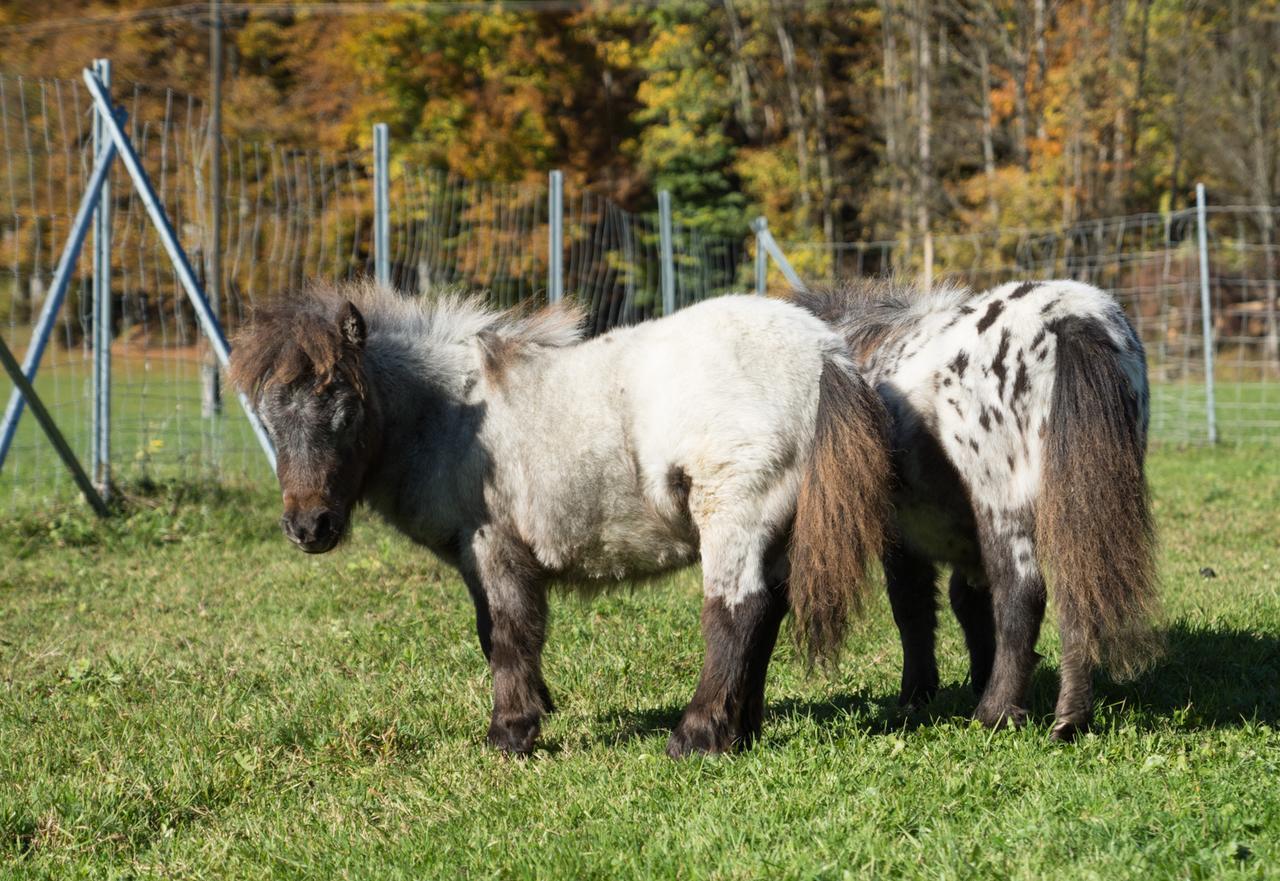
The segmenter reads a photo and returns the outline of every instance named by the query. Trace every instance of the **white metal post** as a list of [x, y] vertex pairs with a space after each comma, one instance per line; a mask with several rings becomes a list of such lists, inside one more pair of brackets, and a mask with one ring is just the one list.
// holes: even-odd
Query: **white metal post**
[[1202, 332], [1204, 355], [1207, 431], [1209, 444], [1217, 443], [1216, 411], [1214, 383], [1214, 351], [1212, 334], [1211, 303], [1209, 280], [1205, 188], [1203, 183], [1197, 183], [1196, 194], [1200, 280], [1200, 294], [1202, 313]]
[[[104, 178], [93, 221], [91, 270], [93, 306], [92, 338], [92, 392], [93, 402], [90, 476], [98, 491], [104, 498], [110, 496], [111, 470], [110, 461], [111, 363], [110, 352], [112, 333], [111, 284], [111, 232], [112, 222], [109, 174]], [[92, 144], [95, 157], [111, 139], [101, 118], [102, 111], [95, 107], [92, 125]], [[109, 95], [111, 84], [111, 63], [109, 59], [95, 59], [93, 68]]]
[[379, 123], [374, 125], [374, 234], [375, 278], [378, 284], [384, 286], [390, 286], [389, 219], [389, 184], [388, 125]]
[[548, 210], [548, 278], [547, 297], [549, 303], [557, 303], [563, 299], [563, 173], [558, 170], [552, 170], [549, 175]]
[[659, 193], [660, 258], [660, 275], [663, 309], [663, 316], [673, 314], [675, 310], [675, 290], [672, 215], [671, 195], [669, 190], [663, 189]]
[[[116, 153], [114, 141], [106, 144], [98, 151], [94, 165], [59, 259], [22, 363], [22, 371], [29, 382], [34, 382], [41, 359], [51, 335], [58, 311], [63, 301], [83, 245], [89, 231], [102, 189]], [[12, 393], [0, 424], [0, 467], [2, 467], [9, 451], [25, 404], [24, 397], [16, 387]]]

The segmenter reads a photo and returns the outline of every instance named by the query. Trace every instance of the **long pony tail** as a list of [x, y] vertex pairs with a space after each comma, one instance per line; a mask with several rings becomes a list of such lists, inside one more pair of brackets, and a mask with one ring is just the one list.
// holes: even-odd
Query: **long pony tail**
[[795, 619], [795, 636], [810, 660], [835, 661], [842, 646], [850, 615], [861, 610], [869, 563], [881, 553], [890, 513], [890, 461], [887, 412], [876, 393], [853, 370], [828, 360], [821, 374], [815, 440], [802, 480], [789, 553], [790, 568], [789, 597]]
[[1155, 570], [1155, 534], [1144, 470], [1146, 431], [1143, 395], [1125, 369], [1124, 359], [1141, 356], [1119, 351], [1101, 324], [1096, 319], [1070, 318], [1057, 321], [1057, 366], [1050, 414], [1045, 433], [1045, 463], [1036, 523], [1038, 548], [1053, 577], [1053, 592], [1060, 623], [1077, 634], [1084, 659], [1093, 664], [1103, 663], [1118, 679], [1137, 675], [1157, 657], [1163, 645], [1152, 624], [1159, 607]]

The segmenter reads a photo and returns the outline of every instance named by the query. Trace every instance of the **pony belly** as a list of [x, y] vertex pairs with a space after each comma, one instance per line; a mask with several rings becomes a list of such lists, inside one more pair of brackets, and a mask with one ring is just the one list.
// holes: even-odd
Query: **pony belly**
[[604, 530], [592, 541], [580, 549], [569, 562], [557, 568], [558, 576], [577, 583], [603, 583], [648, 577], [688, 566], [698, 559], [698, 546], [695, 538], [674, 535], [661, 523], [631, 523]]

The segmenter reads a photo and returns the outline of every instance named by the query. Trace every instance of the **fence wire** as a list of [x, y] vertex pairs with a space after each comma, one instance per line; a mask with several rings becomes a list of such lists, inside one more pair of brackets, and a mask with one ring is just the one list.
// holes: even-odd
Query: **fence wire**
[[[166, 254], [123, 167], [117, 162], [110, 177], [112, 216], [111, 283], [113, 323], [110, 457], [115, 480], [124, 485], [171, 479], [260, 480], [270, 474], [235, 397], [226, 392], [220, 413], [206, 413], [204, 377], [212, 357]], [[222, 166], [221, 236], [222, 284], [209, 294], [229, 335], [244, 322], [253, 304], [294, 291], [308, 279], [344, 279], [373, 274], [372, 154], [338, 155], [228, 138], [216, 159]], [[394, 286], [420, 295], [448, 287], [483, 293], [498, 307], [545, 300], [548, 284], [548, 187], [464, 180], [437, 170], [394, 165], [390, 182], [390, 262]], [[0, 331], [19, 355], [26, 348], [92, 165], [92, 101], [78, 80], [32, 80], [0, 74]], [[564, 194], [564, 291], [585, 306], [590, 334], [663, 314], [657, 214], [630, 212], [589, 187], [569, 185]], [[137, 83], [115, 83], [112, 96], [129, 114], [126, 128], [202, 283], [212, 242], [209, 189], [211, 166], [205, 107], [191, 97]], [[86, 242], [35, 385], [82, 462], [89, 460], [91, 438], [92, 302], [90, 245]], [[744, 285], [750, 271], [751, 247], [747, 239], [713, 238], [680, 222], [678, 212], [672, 233], [676, 308]], [[74, 493], [73, 485], [31, 419], [24, 416], [0, 477], [0, 505], [43, 504]], [[6, 378], [0, 388], [6, 400], [12, 389]]]
[[[142, 84], [117, 82], [112, 94], [128, 112], [127, 130], [198, 273], [214, 247], [208, 186], [212, 161], [221, 162], [221, 287], [209, 293], [225, 326], [233, 335], [255, 303], [290, 293], [311, 278], [346, 279], [373, 274], [372, 155], [344, 155], [229, 139], [215, 158], [208, 149], [206, 111], [200, 101]], [[125, 170], [117, 163], [110, 177], [112, 218], [111, 283], [113, 313], [111, 459], [115, 479], [123, 484], [172, 479], [265, 480], [270, 474], [238, 404], [228, 392], [219, 413], [204, 406], [210, 353], [167, 257]], [[935, 273], [980, 288], [1017, 278], [1075, 277], [1116, 293], [1147, 344], [1154, 389], [1153, 435], [1165, 441], [1199, 443], [1207, 438], [1196, 213], [1183, 211], [1108, 219], [1051, 230], [1010, 230], [933, 238]], [[498, 306], [544, 302], [548, 288], [548, 191], [546, 185], [465, 181], [435, 169], [393, 165], [390, 182], [390, 259], [393, 285], [421, 296], [446, 286], [484, 293]], [[80, 82], [0, 76], [0, 331], [16, 353], [26, 348], [91, 168], [92, 102]], [[1225, 441], [1272, 441], [1280, 428], [1280, 370], [1276, 299], [1280, 260], [1277, 209], [1215, 207], [1208, 214], [1211, 316], [1219, 430]], [[590, 186], [567, 183], [564, 192], [564, 291], [584, 305], [590, 334], [664, 315], [660, 223], [656, 212], [630, 212]], [[37, 389], [82, 461], [88, 461], [91, 430], [91, 249], [85, 246], [38, 375]], [[682, 222], [678, 205], [672, 222], [672, 306], [677, 309], [714, 295], [753, 288], [754, 242], [745, 229], [740, 237], [715, 237]], [[825, 280], [921, 271], [921, 241], [906, 236], [896, 241], [824, 245], [792, 243], [782, 246], [803, 278]], [[32, 419], [24, 418], [0, 475], [0, 504], [45, 503], [75, 491]]]
[[[1015, 279], [1073, 278], [1108, 290], [1120, 300], [1145, 343], [1153, 388], [1152, 436], [1161, 441], [1201, 444], [1208, 439], [1197, 215], [1194, 210], [1104, 219], [1053, 229], [1020, 229], [933, 237], [934, 277], [982, 289]], [[1220, 439], [1230, 442], [1271, 442], [1280, 435], [1280, 360], [1277, 356], [1277, 282], [1280, 251], [1275, 240], [1279, 211], [1249, 207], [1210, 207], [1207, 216], [1210, 305], [1217, 419]], [[923, 242], [917, 237], [904, 236], [901, 240], [829, 245], [793, 241], [783, 246], [801, 276], [830, 282], [859, 277], [920, 275], [923, 268]]]

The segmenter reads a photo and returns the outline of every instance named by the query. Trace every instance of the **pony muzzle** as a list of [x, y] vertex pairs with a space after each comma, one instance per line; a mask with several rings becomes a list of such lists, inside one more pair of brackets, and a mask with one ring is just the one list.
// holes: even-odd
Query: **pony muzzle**
[[286, 512], [281, 520], [281, 526], [286, 536], [303, 551], [313, 554], [323, 553], [332, 549], [341, 539], [345, 526], [345, 517], [335, 510], [325, 507], [318, 507], [305, 510]]

